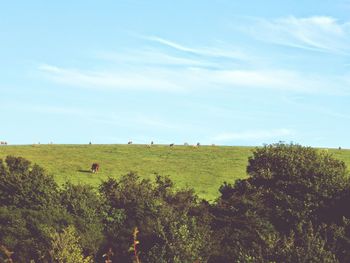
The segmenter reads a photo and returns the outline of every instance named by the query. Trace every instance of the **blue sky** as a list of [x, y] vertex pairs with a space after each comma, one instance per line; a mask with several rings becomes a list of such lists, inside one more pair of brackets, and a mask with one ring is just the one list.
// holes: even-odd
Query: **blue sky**
[[159, 1], [123, 0], [113, 1], [0, 1], [0, 110], [1, 116], [0, 139], [13, 144], [46, 143], [112, 143], [125, 143], [130, 140], [136, 143], [191, 143], [234, 145], [259, 145], [283, 141], [323, 147], [350, 147], [350, 0], [262, 1], [201, 0]]

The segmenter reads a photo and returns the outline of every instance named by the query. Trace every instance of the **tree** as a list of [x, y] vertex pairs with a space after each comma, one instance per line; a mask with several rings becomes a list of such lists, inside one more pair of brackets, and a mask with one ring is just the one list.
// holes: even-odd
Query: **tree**
[[115, 254], [113, 259], [125, 262], [130, 262], [132, 257], [128, 250], [132, 241], [133, 230], [137, 227], [139, 231], [138, 236], [139, 245], [138, 250], [141, 262], [193, 262], [196, 260], [206, 261], [211, 247], [211, 242], [209, 225], [205, 221], [206, 216], [197, 199], [190, 190], [175, 192], [173, 189], [173, 184], [169, 178], [157, 177], [155, 185], [148, 180], [142, 180], [134, 173], [129, 173], [118, 181], [111, 178], [101, 184], [100, 189], [101, 194], [106, 201], [105, 222], [105, 232], [108, 242], [105, 252], [111, 246]]
[[14, 206], [18, 208], [35, 209], [45, 209], [59, 204], [57, 185], [52, 176], [47, 175], [43, 169], [37, 165], [30, 166], [30, 162], [24, 158], [9, 156], [6, 159], [6, 166], [1, 159], [0, 162], [0, 171], [1, 175], [0, 180], [0, 201], [1, 205]]
[[275, 144], [256, 149], [249, 161], [247, 171], [250, 176], [248, 181], [257, 188], [263, 190], [266, 204], [266, 207], [271, 206], [273, 210], [270, 218], [279, 231], [289, 232], [291, 229], [295, 229], [299, 222], [311, 220], [316, 225], [324, 221], [329, 219], [329, 215], [324, 211], [331, 209], [332, 200], [335, 200], [344, 190], [349, 188], [349, 180], [344, 162], [335, 159], [327, 152], [314, 149], [310, 147], [304, 147], [297, 145]]
[[84, 257], [83, 255], [82, 248], [80, 244], [80, 239], [75, 230], [73, 226], [69, 226], [64, 229], [62, 233], [55, 232], [51, 234], [52, 241], [51, 242], [51, 253], [53, 262], [62, 263], [62, 262], [67, 263], [91, 263], [93, 262], [91, 257]]
[[84, 253], [88, 255], [96, 255], [104, 238], [103, 235], [103, 227], [101, 211], [102, 201], [95, 190], [91, 186], [85, 185], [74, 185], [70, 183], [66, 183], [60, 191], [60, 199], [63, 206], [72, 217], [76, 230], [80, 237], [80, 240]]
[[340, 247], [344, 248], [349, 246], [330, 245], [319, 230], [324, 223], [339, 223], [346, 210], [334, 214], [336, 200], [346, 200], [346, 192], [349, 187], [349, 179], [345, 165], [342, 161], [336, 160], [327, 152], [299, 145], [278, 143], [255, 149], [248, 161], [247, 171], [249, 178], [237, 180], [234, 185], [224, 184], [220, 189], [221, 195], [212, 211], [214, 217], [213, 226], [214, 232], [221, 233], [219, 253], [224, 263], [231, 258], [238, 258], [243, 255], [253, 259], [257, 262], [267, 260], [273, 260], [273, 251], [277, 253], [275, 247], [293, 233], [300, 233], [300, 227], [309, 224], [313, 226], [314, 239], [307, 239], [311, 236], [297, 234], [299, 239], [293, 240], [290, 252], [285, 252], [295, 260], [295, 255], [301, 255], [300, 259], [306, 255], [307, 251], [302, 249], [307, 242], [311, 242], [310, 248], [315, 250], [313, 260], [324, 257], [333, 262], [333, 252], [336, 256], [340, 255]]
[[49, 256], [48, 252], [50, 244], [50, 237], [47, 228], [60, 229], [71, 222], [71, 218], [60, 204], [57, 185], [52, 177], [47, 175], [43, 169], [36, 165], [31, 166], [29, 161], [20, 157], [7, 156], [6, 163], [0, 160], [0, 243], [15, 253], [11, 256], [15, 262], [25, 262], [31, 259], [40, 262], [47, 260]]

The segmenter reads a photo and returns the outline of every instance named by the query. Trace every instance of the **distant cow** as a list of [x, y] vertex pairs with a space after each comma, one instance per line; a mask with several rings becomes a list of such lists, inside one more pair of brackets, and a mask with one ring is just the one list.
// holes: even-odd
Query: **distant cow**
[[132, 141], [128, 141], [128, 144], [132, 144]]
[[155, 142], [151, 141], [151, 145], [155, 144], [153, 143]]
[[174, 145], [174, 143], [172, 143], [168, 146], [173, 147]]
[[201, 146], [200, 145], [199, 141], [197, 144], [197, 147]]
[[100, 167], [98, 163], [93, 163], [91, 167], [91, 172], [93, 173], [97, 173], [99, 171], [99, 167]]

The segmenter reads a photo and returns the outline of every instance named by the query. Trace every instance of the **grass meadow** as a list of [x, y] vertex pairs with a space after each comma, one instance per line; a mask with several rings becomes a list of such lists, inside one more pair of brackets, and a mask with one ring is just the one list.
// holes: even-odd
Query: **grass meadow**
[[[58, 184], [63, 184], [66, 180], [75, 183], [87, 183], [95, 186], [108, 177], [119, 177], [131, 171], [137, 172], [140, 177], [153, 180], [155, 173], [169, 176], [179, 188], [188, 187], [193, 188], [200, 197], [213, 201], [218, 195], [218, 189], [224, 181], [232, 183], [237, 179], [246, 177], [246, 169], [248, 157], [252, 155], [253, 147], [211, 146], [201, 146], [196, 148], [189, 146], [177, 146], [171, 147], [163, 145], [154, 145], [150, 147], [143, 145], [52, 145], [0, 146], [0, 158], [4, 159], [8, 155], [21, 156], [43, 167], [48, 173], [53, 175]], [[327, 149], [337, 158], [344, 161], [350, 168], [350, 150]], [[89, 172], [92, 162], [99, 162], [100, 170], [96, 175]]]

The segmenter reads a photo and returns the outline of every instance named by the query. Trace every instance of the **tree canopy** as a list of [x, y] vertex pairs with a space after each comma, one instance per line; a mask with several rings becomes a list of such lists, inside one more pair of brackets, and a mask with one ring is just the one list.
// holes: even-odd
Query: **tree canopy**
[[109, 178], [97, 188], [82, 184], [76, 185], [68, 182], [60, 187], [42, 168], [20, 157], [8, 156], [5, 161], [0, 161], [0, 262], [5, 262], [9, 256], [16, 262], [26, 262], [31, 259], [37, 262], [103, 262], [108, 259], [114, 262], [134, 262], [136, 258], [142, 262], [309, 262], [350, 262], [350, 256], [350, 185], [348, 173], [344, 163], [336, 159], [326, 151], [298, 145], [280, 143], [256, 148], [248, 161], [247, 172], [248, 177], [234, 182], [224, 182], [220, 188], [220, 197], [212, 203], [199, 199], [192, 189], [178, 189], [168, 177], [156, 175], [153, 181], [142, 179], [135, 173], [126, 174], [119, 179]]

